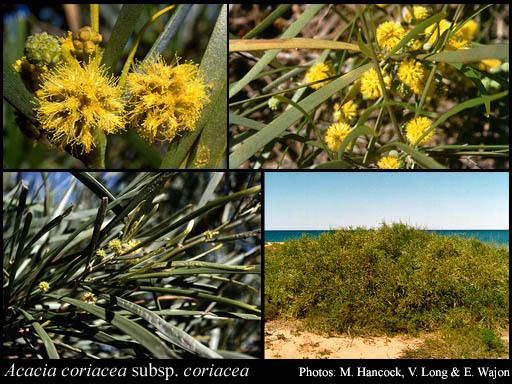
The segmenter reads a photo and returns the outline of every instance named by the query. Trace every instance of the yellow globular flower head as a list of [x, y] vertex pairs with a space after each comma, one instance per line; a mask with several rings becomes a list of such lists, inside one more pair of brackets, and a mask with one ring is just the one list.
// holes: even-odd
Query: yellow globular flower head
[[48, 282], [46, 281], [41, 281], [39, 284], [39, 290], [40, 290], [44, 293], [48, 292], [50, 288], [50, 286]]
[[404, 60], [400, 65], [397, 74], [400, 81], [410, 87], [413, 92], [418, 95], [422, 94], [424, 89], [427, 73], [420, 62], [412, 60]]
[[[416, 144], [419, 138], [431, 127], [432, 121], [425, 117], [422, 116], [414, 118], [407, 123], [405, 128], [407, 140], [412, 144]], [[427, 143], [431, 140], [434, 135], [434, 130], [431, 130], [417, 145], [422, 145]]]
[[[123, 248], [124, 248], [125, 251], [133, 248], [139, 244], [140, 242], [134, 239], [132, 239], [125, 243]], [[137, 252], [141, 250], [139, 249], [135, 251]]]
[[423, 43], [418, 39], [413, 39], [408, 43], [408, 48], [409, 46], [410, 50], [415, 51], [421, 50], [423, 47]]
[[377, 41], [380, 47], [386, 49], [391, 49], [395, 47], [405, 35], [406, 33], [403, 27], [399, 24], [392, 21], [388, 21], [383, 23], [378, 27], [376, 31], [376, 35]]
[[[378, 75], [375, 69], [371, 68], [364, 73], [361, 78], [361, 85], [360, 89], [362, 94], [365, 99], [376, 99], [382, 96], [382, 89], [381, 89]], [[391, 84], [391, 78], [383, 73], [383, 78], [386, 88], [389, 88]]]
[[98, 57], [86, 63], [82, 64], [75, 60], [67, 61], [59, 65], [53, 70], [44, 75], [41, 87], [37, 94], [38, 98], [35, 109], [37, 119], [42, 129], [53, 143], [62, 147], [68, 146], [79, 147], [81, 152], [90, 153], [94, 146], [93, 134], [96, 129], [108, 134], [115, 133], [124, 129], [124, 122], [122, 115], [124, 108], [121, 98], [123, 92], [116, 85], [112, 77], [108, 77], [104, 68], [100, 66], [100, 58]]
[[479, 26], [477, 22], [473, 20], [469, 20], [457, 31], [456, 35], [460, 34], [463, 39], [470, 41], [472, 41], [475, 37], [478, 30]]
[[[465, 49], [475, 37], [478, 30], [478, 24], [475, 20], [470, 20], [463, 25], [448, 41], [445, 47], [446, 50], [456, 50]], [[452, 23], [443, 18], [439, 23], [433, 24], [425, 29], [425, 34], [430, 37], [427, 43], [431, 46], [434, 45], [439, 37], [450, 28], [451, 24]]]
[[99, 249], [98, 251], [97, 249], [96, 255], [102, 258], [106, 257], [107, 255], [105, 250], [103, 249]]
[[489, 72], [491, 72], [498, 68], [502, 63], [502, 61], [497, 59], [483, 59], [485, 60], [481, 60], [480, 65], [478, 66], [481, 70], [485, 70]]
[[448, 20], [444, 19], [442, 19], [437, 23], [433, 24], [426, 28], [424, 32], [426, 36], [430, 36], [427, 42], [427, 44], [431, 47], [435, 44], [438, 39], [444, 32], [450, 28], [451, 24]]
[[172, 141], [176, 135], [188, 131], [193, 131], [205, 104], [209, 100], [207, 96], [207, 87], [204, 83], [197, 64], [190, 63], [167, 65], [161, 57], [140, 63], [134, 71], [128, 74], [126, 84], [131, 95], [130, 102], [131, 109], [128, 115], [131, 124], [145, 140], [152, 143], [156, 140]]
[[96, 297], [93, 293], [89, 292], [87, 292], [83, 294], [81, 298], [82, 300], [83, 301], [90, 304], [94, 304], [97, 302], [97, 298]]
[[[335, 75], [334, 70], [331, 65], [324, 63], [317, 63], [310, 67], [306, 74], [304, 79], [305, 83], [311, 83], [326, 79]], [[325, 85], [326, 85], [326, 82], [322, 82], [310, 85], [311, 88], [315, 89], [319, 89]]]
[[357, 105], [351, 100], [342, 105], [339, 103], [334, 104], [334, 111], [333, 115], [334, 119], [338, 122], [342, 121], [349, 122], [353, 121], [357, 115]]
[[351, 129], [350, 125], [344, 122], [340, 122], [330, 125], [327, 131], [325, 138], [328, 148], [332, 151], [336, 151], [340, 148], [341, 144], [348, 134]]
[[108, 243], [109, 249], [113, 251], [116, 255], [120, 255], [121, 254], [123, 250], [123, 246], [121, 240], [119, 239], [113, 239]]
[[404, 17], [404, 21], [408, 23], [410, 23], [413, 21], [419, 22], [425, 19], [429, 16], [429, 12], [427, 8], [423, 6], [418, 5], [414, 5], [412, 8], [412, 13], [408, 8], [406, 11]]
[[393, 156], [385, 156], [381, 158], [380, 158], [378, 162], [377, 163], [378, 168], [383, 169], [399, 169], [400, 165], [400, 162], [398, 158]]

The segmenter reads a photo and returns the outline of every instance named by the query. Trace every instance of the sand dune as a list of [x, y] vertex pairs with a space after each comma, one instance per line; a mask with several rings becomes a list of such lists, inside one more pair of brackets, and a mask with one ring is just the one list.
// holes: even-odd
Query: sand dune
[[331, 358], [352, 359], [363, 358], [367, 359], [376, 358], [399, 358], [407, 348], [417, 348], [421, 343], [423, 339], [404, 336], [385, 337], [352, 337], [343, 335], [332, 337], [319, 335], [308, 332], [296, 331], [298, 322], [286, 321], [270, 321], [265, 324], [265, 358]]

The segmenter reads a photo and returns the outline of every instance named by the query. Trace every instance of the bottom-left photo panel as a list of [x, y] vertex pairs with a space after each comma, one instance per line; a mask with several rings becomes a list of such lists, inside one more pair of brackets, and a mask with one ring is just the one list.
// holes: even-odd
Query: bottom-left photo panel
[[2, 359], [131, 359], [221, 358], [238, 359], [262, 357], [261, 306], [261, 174], [246, 172], [3, 172], [3, 326]]

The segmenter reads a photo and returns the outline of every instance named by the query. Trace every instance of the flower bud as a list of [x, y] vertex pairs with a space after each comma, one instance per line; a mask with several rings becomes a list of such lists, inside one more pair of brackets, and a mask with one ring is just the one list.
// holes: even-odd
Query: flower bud
[[32, 35], [27, 38], [25, 45], [25, 54], [29, 62], [38, 66], [41, 67], [45, 65], [52, 65], [58, 63], [61, 59], [61, 48], [59, 40], [55, 37], [44, 32]]

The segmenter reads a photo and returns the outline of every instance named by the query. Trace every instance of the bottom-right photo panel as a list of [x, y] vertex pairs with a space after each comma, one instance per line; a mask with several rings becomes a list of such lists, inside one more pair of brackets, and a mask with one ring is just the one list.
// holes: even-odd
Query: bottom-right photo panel
[[264, 259], [265, 358], [302, 359], [399, 359], [492, 359], [509, 357], [509, 200], [508, 173], [494, 172], [270, 172], [265, 174]]

